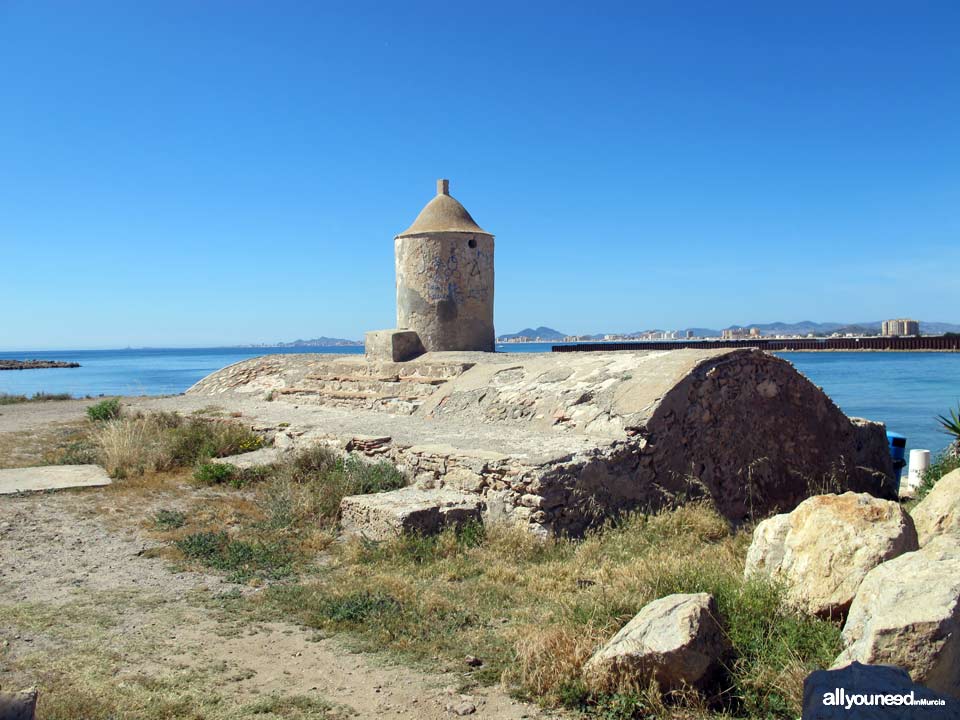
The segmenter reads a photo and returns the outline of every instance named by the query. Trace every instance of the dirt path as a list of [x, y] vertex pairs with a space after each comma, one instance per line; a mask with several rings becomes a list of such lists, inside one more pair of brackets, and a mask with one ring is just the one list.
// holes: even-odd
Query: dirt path
[[457, 692], [463, 678], [455, 674], [431, 675], [390, 663], [378, 656], [352, 653], [336, 639], [319, 639], [312, 630], [281, 623], [264, 623], [231, 614], [232, 598], [257, 590], [232, 585], [215, 576], [171, 571], [163, 559], [150, 557], [154, 543], [138, 530], [108, 490], [89, 491], [0, 498], [0, 685], [9, 688], [37, 683], [45, 690], [38, 717], [103, 717], [142, 718], [181, 717], [195, 718], [272, 717], [451, 718], [461, 714], [494, 719], [545, 717], [538, 710], [512, 700], [497, 687]]

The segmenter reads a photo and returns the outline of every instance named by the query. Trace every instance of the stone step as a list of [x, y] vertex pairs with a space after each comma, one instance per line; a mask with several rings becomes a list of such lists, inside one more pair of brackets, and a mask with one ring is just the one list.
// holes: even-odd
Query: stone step
[[343, 499], [340, 506], [341, 526], [346, 533], [372, 540], [386, 540], [410, 533], [426, 535], [436, 534], [444, 528], [481, 520], [482, 501], [478, 495], [443, 489], [424, 490], [412, 486], [393, 491], [373, 494], [348, 496]]

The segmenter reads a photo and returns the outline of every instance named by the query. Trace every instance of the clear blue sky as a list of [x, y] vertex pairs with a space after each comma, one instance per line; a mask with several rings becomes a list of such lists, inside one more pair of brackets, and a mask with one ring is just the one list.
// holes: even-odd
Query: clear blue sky
[[501, 333], [543, 323], [566, 332], [616, 331], [804, 319], [862, 322], [897, 315], [960, 323], [960, 2], [845, 2], [283, 2], [0, 0], [0, 349], [216, 345], [328, 336], [360, 338], [364, 330], [394, 326], [393, 238], [433, 195], [435, 178], [450, 177], [452, 192], [496, 238], [496, 326]]

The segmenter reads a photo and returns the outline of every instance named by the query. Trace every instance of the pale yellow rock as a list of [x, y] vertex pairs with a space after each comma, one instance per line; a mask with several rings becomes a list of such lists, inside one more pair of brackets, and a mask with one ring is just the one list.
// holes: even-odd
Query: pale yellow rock
[[878, 499], [868, 494], [847, 492], [841, 495], [821, 495], [808, 498], [789, 514], [774, 516], [757, 525], [747, 557], [745, 575], [765, 575], [786, 584], [790, 602], [803, 611], [824, 616], [842, 617], [846, 613], [865, 575], [878, 564], [918, 548], [916, 531], [910, 517], [896, 502]]
[[701, 686], [710, 680], [729, 644], [718, 621], [715, 600], [707, 593], [670, 595], [649, 603], [605, 645], [590, 658], [583, 668], [584, 677], [590, 686], [601, 691], [614, 691], [631, 687], [646, 687], [654, 678], [662, 690], [680, 689], [685, 686]]
[[917, 530], [918, 540], [921, 547], [938, 535], [951, 534], [960, 537], [960, 468], [942, 477], [924, 499], [912, 510], [911, 515]]
[[855, 661], [867, 664], [893, 665], [906, 669], [914, 681], [940, 692], [960, 697], [960, 538], [944, 535], [936, 537], [920, 550], [904, 554], [873, 569], [864, 579], [853, 602], [843, 632], [844, 650], [833, 666], [841, 667]]

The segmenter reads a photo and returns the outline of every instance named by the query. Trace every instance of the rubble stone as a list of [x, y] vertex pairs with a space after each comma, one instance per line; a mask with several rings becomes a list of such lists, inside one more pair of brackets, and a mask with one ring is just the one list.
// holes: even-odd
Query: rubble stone
[[893, 665], [906, 669], [913, 680], [940, 692], [960, 698], [960, 538], [944, 535], [935, 538], [920, 550], [904, 554], [875, 568], [864, 578], [853, 602], [842, 634], [845, 647], [833, 667], [841, 667], [852, 662]]
[[745, 575], [761, 574], [786, 583], [789, 600], [804, 611], [824, 616], [843, 617], [866, 574], [881, 563], [918, 547], [916, 533], [911, 519], [896, 502], [878, 499], [867, 494], [847, 492], [842, 495], [818, 495], [806, 500], [790, 513], [767, 519], [757, 526], [746, 560]]
[[345, 497], [341, 504], [341, 525], [346, 533], [360, 535], [371, 540], [385, 540], [404, 534], [434, 534], [443, 528], [481, 520], [479, 496], [448, 490], [425, 490], [415, 487], [407, 487], [394, 491]]
[[960, 468], [942, 477], [928, 494], [910, 512], [916, 526], [920, 545], [924, 546], [933, 538], [942, 534], [951, 534], [960, 537]]
[[663, 691], [677, 690], [685, 686], [701, 687], [711, 680], [729, 644], [718, 621], [715, 601], [708, 593], [670, 595], [649, 603], [605, 645], [592, 656], [584, 666], [584, 677], [593, 688], [603, 691], [613, 691], [625, 687], [645, 686], [654, 678]]
[[[379, 361], [361, 356], [315, 354], [267, 356], [238, 363], [209, 376], [188, 391], [188, 397], [215, 398], [219, 405], [242, 404], [245, 415], [261, 421], [281, 419], [292, 424], [276, 440], [296, 447], [320, 442], [396, 464], [413, 480], [432, 473], [438, 486], [476, 494], [486, 517], [527, 523], [532, 530], [576, 535], [620, 512], [673, 504], [678, 497], [706, 496], [731, 520], [789, 510], [823, 486], [893, 497], [892, 470], [883, 425], [847, 418], [826, 395], [782, 359], [754, 349], [524, 354], [471, 352], [428, 353], [408, 362]], [[355, 442], [361, 435], [378, 441]]]

